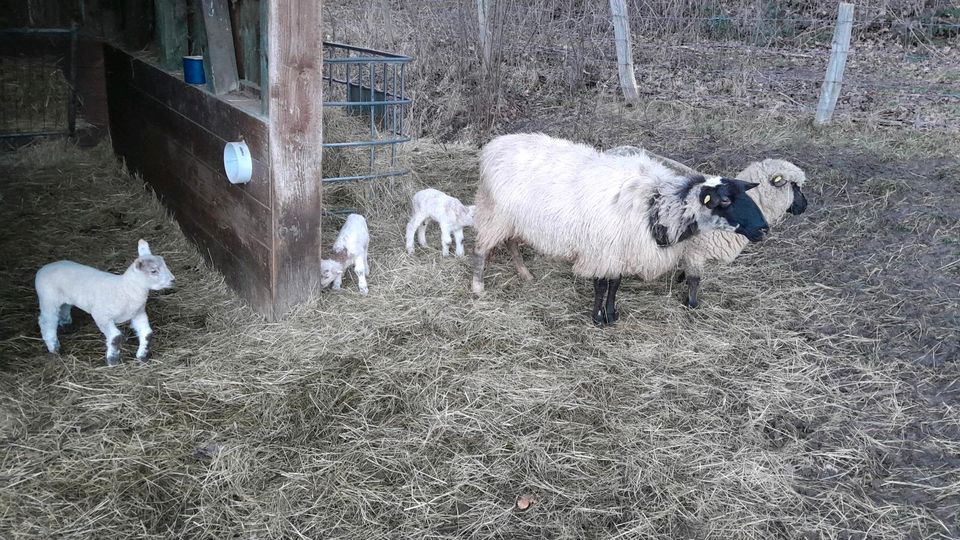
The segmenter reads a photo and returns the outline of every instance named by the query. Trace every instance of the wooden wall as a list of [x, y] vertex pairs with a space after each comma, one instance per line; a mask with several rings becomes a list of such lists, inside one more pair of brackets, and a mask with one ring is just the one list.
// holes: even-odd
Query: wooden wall
[[[228, 283], [258, 311], [270, 318], [280, 315], [274, 296], [275, 281], [273, 217], [273, 189], [269, 164], [268, 121], [256, 113], [243, 110], [119, 49], [105, 44], [104, 52], [111, 134], [115, 152], [150, 184], [175, 216], [185, 234], [198, 245], [200, 250], [224, 275]], [[252, 180], [246, 185], [231, 185], [223, 172], [223, 149], [226, 142], [242, 139], [247, 142], [254, 160]]]

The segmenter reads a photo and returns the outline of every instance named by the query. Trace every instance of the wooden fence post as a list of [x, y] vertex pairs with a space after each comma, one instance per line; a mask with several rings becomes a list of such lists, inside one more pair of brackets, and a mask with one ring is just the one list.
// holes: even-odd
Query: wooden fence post
[[815, 124], [824, 124], [830, 121], [840, 92], [842, 79], [851, 38], [854, 6], [850, 3], [843, 2], [839, 4], [837, 21], [833, 37], [830, 57], [824, 82], [822, 86], [815, 118]]
[[155, 37], [160, 58], [160, 65], [167, 70], [178, 70], [181, 65], [182, 57], [188, 54], [187, 31], [187, 6], [185, 0], [154, 0], [155, 24]]
[[490, 26], [491, 5], [494, 0], [476, 0], [477, 5], [479, 28], [479, 42], [481, 50], [481, 66], [485, 73], [490, 67], [490, 63], [492, 60], [492, 34]]
[[633, 66], [631, 38], [627, 8], [625, 0], [610, 0], [611, 15], [614, 27], [619, 76], [625, 99], [633, 104], [639, 101], [639, 94]]

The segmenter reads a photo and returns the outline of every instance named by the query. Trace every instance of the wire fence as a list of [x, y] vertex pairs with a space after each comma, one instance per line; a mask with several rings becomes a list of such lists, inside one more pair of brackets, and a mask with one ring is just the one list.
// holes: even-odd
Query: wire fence
[[[542, 110], [595, 95], [619, 95], [617, 63], [609, 1], [560, 0], [490, 1], [489, 33], [492, 44], [491, 70], [480, 70], [481, 55], [477, 0], [411, 0], [401, 3], [383, 1], [327, 3], [326, 33], [335, 40], [410, 54], [416, 58], [408, 75], [409, 90], [416, 101], [410, 121], [415, 133], [460, 139], [474, 125], [508, 125], [520, 117], [542, 114]], [[697, 107], [777, 109], [812, 118], [826, 71], [837, 14], [835, 2], [734, 2], [628, 0], [634, 67], [642, 100], [669, 100]], [[934, 0], [916, 3], [916, 9], [893, 12], [891, 5], [860, 1], [855, 8], [851, 47], [834, 118], [933, 129], [960, 130], [960, 10], [949, 2]]]

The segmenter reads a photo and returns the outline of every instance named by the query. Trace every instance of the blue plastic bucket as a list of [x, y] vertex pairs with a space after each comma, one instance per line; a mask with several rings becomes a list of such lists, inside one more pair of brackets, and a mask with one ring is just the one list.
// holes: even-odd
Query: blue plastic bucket
[[183, 56], [183, 69], [185, 82], [192, 84], [206, 84], [203, 66], [203, 56]]

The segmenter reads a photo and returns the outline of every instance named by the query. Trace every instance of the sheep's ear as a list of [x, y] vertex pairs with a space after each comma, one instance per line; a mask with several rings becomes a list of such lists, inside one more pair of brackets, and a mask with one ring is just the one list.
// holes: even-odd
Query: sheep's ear
[[145, 240], [141, 239], [138, 242], [138, 256], [144, 256], [151, 255], [149, 244]]

